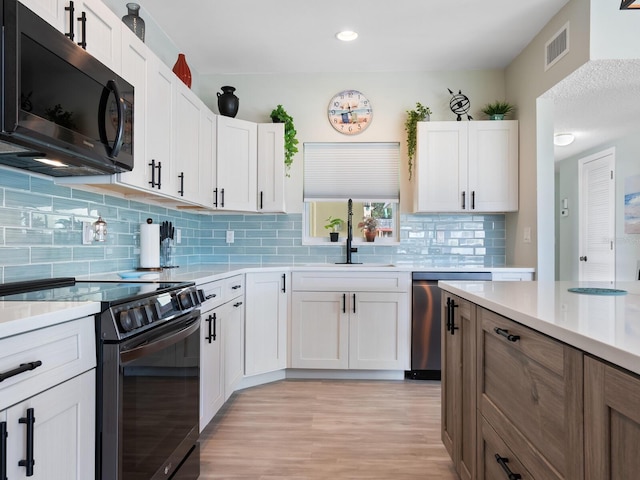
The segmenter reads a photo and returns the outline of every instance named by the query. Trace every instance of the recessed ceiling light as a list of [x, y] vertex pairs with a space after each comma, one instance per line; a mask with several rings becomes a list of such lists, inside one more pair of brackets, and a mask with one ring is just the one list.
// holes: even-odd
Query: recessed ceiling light
[[554, 135], [554, 145], [559, 146], [567, 146], [571, 144], [575, 140], [575, 136], [573, 134], [569, 133], [559, 133]]
[[339, 32], [336, 34], [336, 38], [342, 41], [346, 42], [355, 40], [358, 36], [358, 33], [354, 31], [350, 31], [346, 30], [348, 31], [343, 31]]

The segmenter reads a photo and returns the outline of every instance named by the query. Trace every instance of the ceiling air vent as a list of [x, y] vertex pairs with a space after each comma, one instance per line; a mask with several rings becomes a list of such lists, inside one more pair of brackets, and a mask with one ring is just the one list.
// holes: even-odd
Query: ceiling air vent
[[569, 52], [569, 21], [545, 44], [545, 71], [552, 67], [556, 63]]

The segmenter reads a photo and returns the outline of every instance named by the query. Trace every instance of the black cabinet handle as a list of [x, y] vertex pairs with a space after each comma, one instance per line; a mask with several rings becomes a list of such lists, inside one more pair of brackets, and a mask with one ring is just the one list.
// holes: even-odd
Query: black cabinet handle
[[504, 471], [507, 476], [508, 480], [518, 480], [522, 478], [522, 476], [521, 475], [516, 473], [512, 473], [507, 464], [509, 462], [508, 458], [504, 457], [502, 457], [498, 454], [495, 454], [496, 461], [498, 462]]
[[213, 341], [217, 340], [216, 339], [216, 329], [217, 331], [216, 324], [217, 316], [215, 312], [213, 315]]
[[222, 188], [221, 191], [221, 207], [224, 208], [224, 188]]
[[216, 313], [212, 313], [214, 314], [209, 315], [207, 319], [206, 320], [208, 323], [208, 334], [206, 338], [206, 339], [210, 344], [211, 342], [216, 340]]
[[354, 292], [353, 297], [353, 304], [352, 309], [353, 307], [353, 312], [355, 315], [356, 311], [356, 295]]
[[[151, 180], [152, 181], [148, 182], [152, 188], [158, 187], [159, 190], [160, 188], [160, 167], [161, 163], [159, 161], [157, 165], [155, 159], [152, 159], [150, 163], [148, 164], [151, 168]], [[156, 183], [156, 169], [158, 172], [158, 180]]]
[[0, 480], [7, 480], [7, 426], [6, 422], [0, 422]]
[[452, 301], [450, 297], [447, 297], [446, 308], [446, 331], [449, 332], [451, 328], [451, 314], [452, 310], [451, 305]]
[[281, 288], [282, 293], [286, 293], [286, 274], [282, 274], [282, 290]]
[[234, 307], [238, 307], [242, 305], [244, 303], [241, 301], [236, 303], [232, 306]]
[[472, 191], [471, 198], [471, 208], [472, 210], [475, 209], [475, 191]]
[[264, 208], [263, 205], [263, 191], [260, 191], [260, 207], [258, 207], [262, 210]]
[[455, 331], [456, 330], [460, 328], [456, 326], [455, 325], [455, 310], [453, 310], [459, 306], [460, 305], [456, 305], [454, 300], [452, 298], [449, 307], [449, 315], [450, 317], [448, 329], [450, 331], [451, 335], [454, 335]]
[[178, 176], [180, 180], [180, 188], [178, 191], [178, 192], [182, 198], [184, 195], [184, 172], [180, 172], [182, 173]]
[[212, 331], [212, 327], [213, 315], [209, 315], [206, 319], [206, 321], [208, 324], [208, 329], [207, 336], [204, 338], [209, 342], [207, 343], [212, 343], [213, 336]]
[[214, 294], [209, 294], [211, 295], [207, 295], [205, 298], [205, 300], [208, 300], [216, 297], [218, 295]]
[[[70, 25], [69, 28], [69, 32], [64, 34], [71, 40], [74, 40], [75, 35], [74, 30], [74, 19], [75, 13], [74, 15], [75, 10], [73, 1], [70, 1], [68, 7], [65, 7], [65, 11], [69, 11], [69, 21]], [[0, 480], [5, 480], [4, 478], [0, 477]]]
[[462, 194], [462, 206], [461, 204], [462, 209], [466, 209], [466, 191], [463, 191]]
[[213, 206], [216, 207], [218, 206], [218, 190], [217, 188], [213, 190], [214, 195], [214, 199]]
[[0, 382], [1, 382], [16, 375], [20, 374], [27, 371], [33, 370], [37, 368], [42, 365], [42, 361], [38, 361], [30, 362], [21, 364], [17, 367], [13, 369], [6, 372], [0, 373]]
[[508, 330], [499, 328], [500, 327], [495, 327], [494, 330], [497, 334], [504, 337], [510, 341], [513, 342], [519, 341], [520, 337], [521, 336], [517, 335], [510, 334]]
[[161, 174], [162, 164], [159, 160], [157, 167], [158, 171], [158, 178], [157, 185], [158, 189], [161, 189]]
[[85, 12], [82, 12], [80, 17], [78, 17], [78, 21], [81, 22], [82, 41], [77, 44], [86, 50], [87, 45], [86, 38], [86, 20], [87, 20]]
[[243, 286], [239, 284], [238, 285], [234, 285], [230, 288], [233, 290], [236, 290], [242, 287]]
[[587, 256], [580, 256], [579, 259], [579, 261], [582, 261], [587, 262]]
[[346, 294], [343, 293], [342, 297], [343, 301], [342, 312], [345, 313], [346, 313]]
[[19, 466], [26, 468], [26, 477], [33, 476], [34, 464], [35, 464], [34, 455], [34, 429], [35, 417], [33, 408], [27, 408], [27, 416], [19, 418], [19, 423], [26, 425], [26, 459], [19, 461]]

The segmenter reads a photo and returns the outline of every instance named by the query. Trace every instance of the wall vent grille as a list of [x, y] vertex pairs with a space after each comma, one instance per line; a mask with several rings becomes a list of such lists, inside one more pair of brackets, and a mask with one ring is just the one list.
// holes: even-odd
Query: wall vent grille
[[545, 71], [552, 67], [554, 65], [569, 52], [569, 21], [545, 44]]

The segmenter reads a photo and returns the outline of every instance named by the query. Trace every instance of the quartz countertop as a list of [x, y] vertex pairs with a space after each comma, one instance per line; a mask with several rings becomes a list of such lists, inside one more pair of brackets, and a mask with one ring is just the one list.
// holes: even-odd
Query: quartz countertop
[[[445, 290], [588, 353], [640, 375], [640, 282], [498, 282], [442, 281], [438, 285]], [[628, 294], [619, 296], [588, 295], [569, 292], [568, 289], [575, 287], [610, 288], [626, 290]]]
[[28, 301], [0, 301], [0, 339], [80, 318], [90, 315], [94, 315], [100, 311], [100, 302], [74, 302]]

